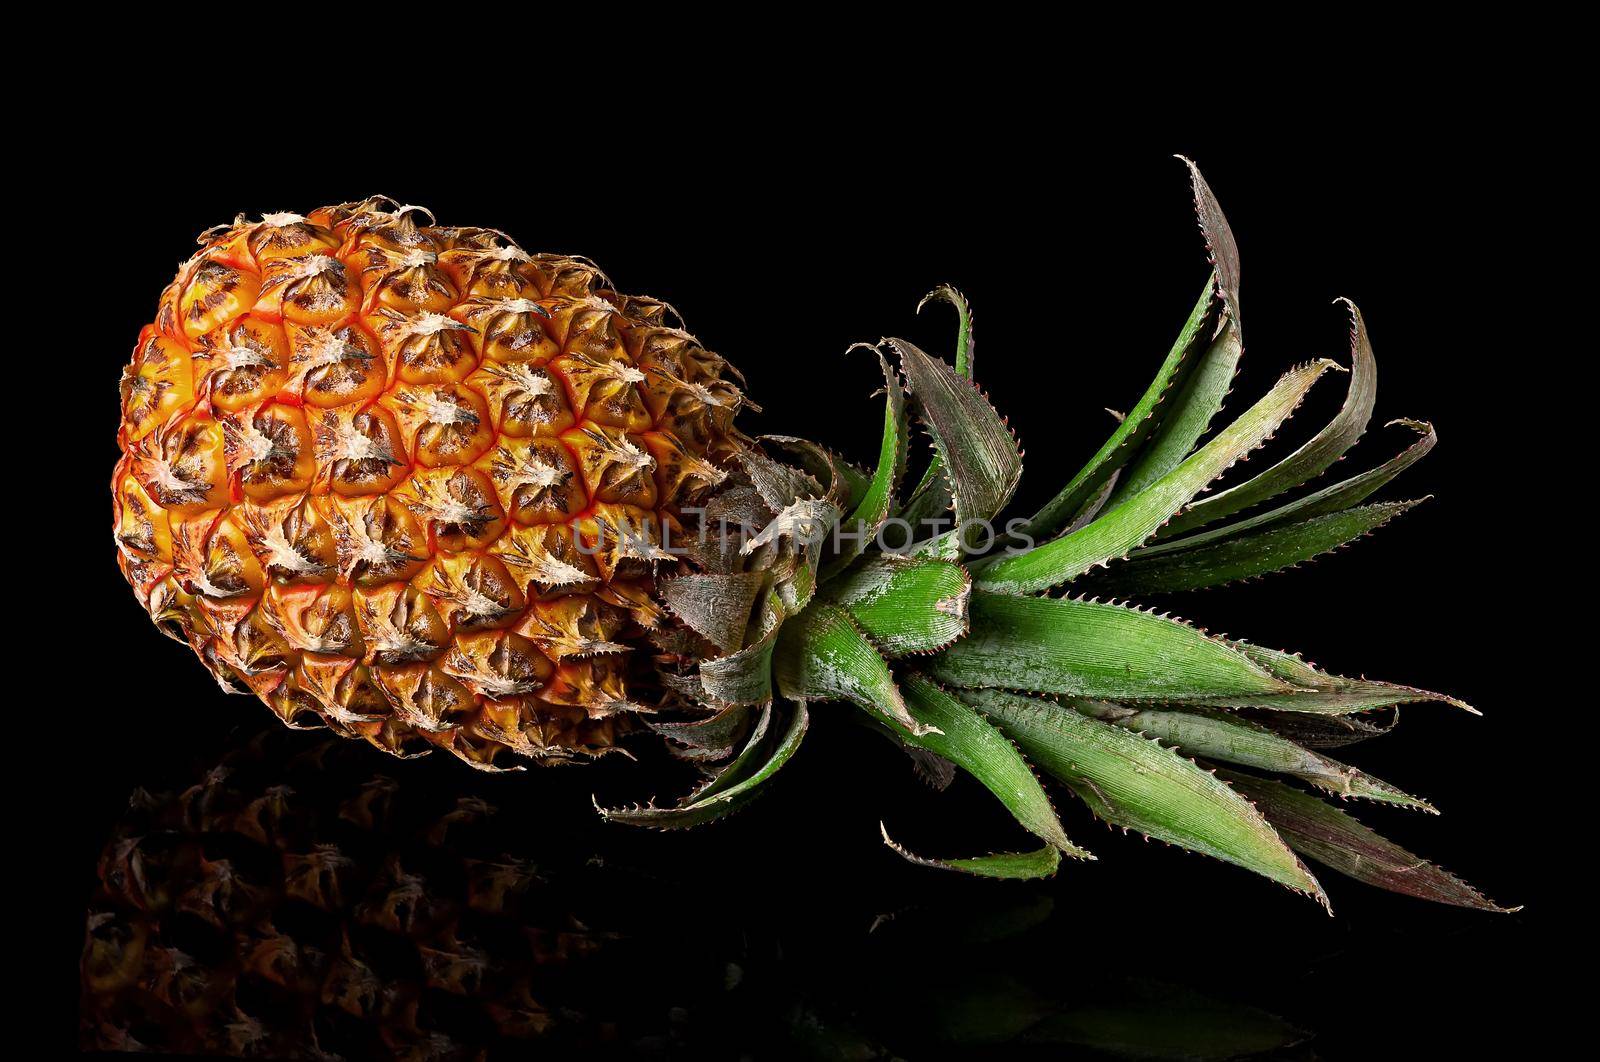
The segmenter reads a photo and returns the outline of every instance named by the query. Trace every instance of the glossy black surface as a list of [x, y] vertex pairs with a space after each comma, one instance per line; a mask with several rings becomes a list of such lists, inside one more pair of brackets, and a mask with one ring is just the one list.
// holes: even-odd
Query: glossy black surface
[[[827, 128], [729, 150], [610, 146], [604, 155], [485, 184], [466, 166], [255, 166], [148, 184], [116, 227], [116, 281], [103, 287], [74, 354], [85, 446], [75, 518], [76, 621], [94, 651], [76, 650], [93, 738], [72, 777], [48, 790], [66, 811], [53, 839], [67, 908], [47, 953], [58, 1003], [77, 998], [75, 962], [99, 856], [136, 788], [184, 787], [255, 731], [264, 709], [218, 691], [191, 656], [148, 624], [115, 569], [103, 481], [114, 459], [115, 380], [136, 333], [194, 232], [243, 212], [294, 209], [380, 191], [429, 206], [442, 221], [499, 226], [530, 248], [586, 253], [622, 286], [672, 301], [702, 340], [737, 363], [765, 411], [749, 429], [822, 436], [863, 461], [876, 449], [875, 367], [842, 351], [853, 340], [903, 333], [933, 353], [948, 351], [951, 322], [940, 308], [912, 315], [920, 294], [942, 280], [961, 286], [977, 310], [977, 376], [1028, 450], [1020, 506], [1041, 501], [1080, 465], [1153, 372], [1207, 273], [1177, 149], [1197, 158], [1228, 214], [1242, 250], [1245, 356], [1231, 409], [1308, 355], [1347, 356], [1341, 295], [1363, 306], [1380, 367], [1376, 423], [1401, 415], [1435, 420], [1442, 444], [1384, 495], [1435, 500], [1345, 552], [1263, 582], [1153, 602], [1206, 627], [1305, 654], [1330, 669], [1447, 690], [1483, 708], [1481, 720], [1437, 705], [1408, 707], [1396, 733], [1350, 751], [1351, 761], [1439, 805], [1440, 819], [1359, 806], [1362, 819], [1525, 912], [1498, 917], [1429, 906], [1324, 875], [1337, 917], [1248, 873], [1104, 829], [1062, 791], [1056, 797], [1070, 834], [1102, 857], [1041, 884], [983, 883], [905, 865], [879, 842], [880, 818], [911, 848], [960, 854], [1015, 842], [1015, 829], [974, 784], [934, 794], [914, 778], [904, 755], [833, 708], [819, 709], [805, 747], [758, 804], [733, 820], [687, 834], [656, 835], [596, 824], [588, 803], [670, 792], [681, 776], [624, 765], [488, 778], [445, 761], [403, 766], [403, 786], [490, 799], [507, 845], [579, 861], [590, 924], [629, 935], [614, 994], [589, 990], [586, 1014], [610, 1013], [618, 1032], [601, 1050], [677, 1052], [683, 1057], [885, 1056], [1070, 1057], [1084, 1053], [1223, 1056], [1261, 1047], [1287, 1057], [1350, 1057], [1536, 1044], [1560, 1023], [1547, 982], [1551, 939], [1567, 933], [1547, 881], [1553, 794], [1535, 776], [1555, 756], [1528, 717], [1561, 709], [1560, 695], [1529, 669], [1549, 660], [1539, 616], [1503, 608], [1524, 589], [1516, 564], [1544, 549], [1547, 531], [1505, 519], [1505, 499], [1533, 486], [1504, 456], [1529, 445], [1561, 373], [1508, 314], [1519, 303], [1514, 236], [1479, 225], [1486, 185], [1463, 176], [1452, 131], [1419, 132], [1355, 148], [1344, 134], [1289, 149], [1188, 135], [1135, 145], [1041, 144], [1015, 113], [975, 126], [957, 143], [920, 126], [871, 151], [870, 130], [826, 153], [803, 149]], [[1297, 442], [1338, 405], [1337, 379], [1298, 413], [1285, 438]], [[1377, 436], [1356, 449], [1346, 466], [1388, 457]], [[399, 768], [364, 751], [365, 770]]]

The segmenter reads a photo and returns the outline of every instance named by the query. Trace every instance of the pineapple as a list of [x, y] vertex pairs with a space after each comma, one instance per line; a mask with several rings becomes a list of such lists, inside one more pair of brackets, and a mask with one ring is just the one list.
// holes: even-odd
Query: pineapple
[[[1244, 867], [1327, 903], [1302, 855], [1380, 887], [1469, 907], [1499, 909], [1457, 878], [1401, 850], [1311, 791], [1431, 811], [1426, 803], [1321, 751], [1383, 732], [1398, 704], [1454, 699], [1412, 687], [1330, 674], [1292, 654], [1217, 636], [1125, 602], [1126, 596], [1194, 590], [1287, 568], [1361, 537], [1417, 503], [1365, 500], [1434, 446], [1430, 424], [1401, 420], [1410, 444], [1376, 469], [1289, 497], [1329, 469], [1368, 427], [1377, 368], [1356, 307], [1349, 367], [1325, 359], [1298, 366], [1229, 423], [1212, 431], [1242, 351], [1237, 248], [1214, 194], [1189, 164], [1211, 274], [1156, 377], [1099, 450], [1039, 512], [1002, 519], [1023, 471], [1016, 439], [973, 381], [972, 313], [959, 291], [943, 285], [923, 301], [949, 303], [959, 320], [952, 365], [899, 338], [868, 345], [886, 380], [882, 443], [869, 470], [806, 438], [745, 436], [735, 422], [746, 400], [736, 370], [697, 343], [664, 302], [623, 295], [587, 260], [526, 252], [498, 230], [442, 227], [425, 210], [379, 198], [212, 229], [162, 297], [125, 370], [114, 522], [122, 571], [156, 624], [192, 648], [225, 688], [255, 694], [289, 727], [323, 726], [404, 757], [443, 748], [481, 770], [588, 759], [616, 750], [627, 733], [653, 733], [706, 777], [677, 803], [600, 809], [612, 821], [666, 828], [693, 826], [742, 808], [797, 751], [817, 701], [854, 703], [938, 785], [965, 770], [1005, 804], [1036, 846], [977, 857], [925, 858], [883, 839], [912, 862], [993, 877], [1042, 877], [1091, 854], [1069, 838], [1034, 768], [1055, 777], [1107, 822]], [[1228, 469], [1265, 444], [1331, 369], [1349, 373], [1343, 407], [1312, 439], [1254, 476], [1217, 486]], [[913, 420], [931, 436], [932, 453], [915, 478], [906, 477]]]
[[440, 228], [419, 209], [372, 200], [214, 230], [164, 294], [123, 378], [122, 459], [114, 477], [122, 570], [157, 623], [190, 645], [225, 688], [255, 692], [288, 726], [325, 725], [403, 756], [442, 747], [478, 767], [515, 754], [545, 761], [610, 751], [637, 711], [620, 635], [661, 624], [650, 581], [659, 523], [727, 477], [730, 458], [745, 444], [731, 423], [743, 400], [721, 361], [668, 322], [664, 303], [617, 295], [595, 267], [573, 258], [529, 255], [493, 230]]

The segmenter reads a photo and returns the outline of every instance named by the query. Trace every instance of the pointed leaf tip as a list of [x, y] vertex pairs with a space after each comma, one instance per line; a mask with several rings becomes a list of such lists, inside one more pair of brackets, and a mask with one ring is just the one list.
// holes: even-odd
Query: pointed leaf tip
[[1190, 172], [1195, 209], [1211, 262], [1218, 278], [1220, 291], [1231, 312], [1237, 315], [1240, 278], [1239, 253], [1235, 238], [1214, 193], [1194, 161], [1181, 154], [1174, 156], [1184, 162]]
[[1161, 366], [1141, 397], [1124, 415], [1109, 410], [1119, 423], [1101, 448], [1046, 505], [1039, 510], [1020, 530], [1033, 539], [1044, 539], [1071, 525], [1073, 530], [1087, 522], [1111, 495], [1124, 465], [1133, 460], [1171, 406], [1201, 351], [1209, 345], [1221, 310], [1212, 276], [1191, 311]]
[[1463, 880], [1379, 835], [1350, 815], [1320, 799], [1284, 783], [1224, 770], [1221, 774], [1236, 789], [1249, 797], [1292, 847], [1310, 859], [1364, 883], [1390, 891], [1445, 904], [1496, 913], [1511, 913], [1521, 908], [1498, 906]]
[[942, 860], [919, 856], [892, 839], [885, 824], [880, 822], [881, 837], [887, 846], [910, 863], [935, 869], [952, 870], [990, 878], [1020, 880], [1046, 878], [1054, 875], [1060, 866], [1061, 852], [1050, 845], [1031, 852], [995, 853], [984, 856]]
[[1181, 710], [1139, 706], [1122, 707], [1101, 702], [1073, 701], [1072, 707], [1094, 718], [1161, 740], [1184, 754], [1265, 771], [1291, 775], [1342, 797], [1368, 799], [1437, 814], [1433, 805], [1350, 766], [1303, 747], [1272, 730], [1230, 712], [1202, 709]]
[[850, 564], [880, 532], [893, 510], [897, 491], [908, 458], [909, 420], [905, 390], [897, 374], [883, 353], [881, 341], [878, 345], [858, 343], [848, 348], [847, 353], [856, 349], [870, 349], [877, 359], [884, 379], [885, 410], [878, 460], [872, 478], [866, 484], [857, 503], [840, 526], [849, 533], [840, 536], [843, 544], [838, 555], [825, 566], [823, 577], [828, 578]]
[[1012, 743], [994, 725], [973, 708], [921, 674], [911, 673], [904, 678], [904, 691], [908, 705], [917, 717], [938, 727], [935, 732], [908, 740], [953, 762], [982, 783], [1010, 810], [1018, 822], [1040, 839], [1075, 858], [1094, 858], [1069, 840], [1047, 796], [1027, 761]]
[[970, 520], [988, 520], [997, 514], [1011, 498], [1022, 476], [1022, 456], [1010, 429], [981, 392], [947, 363], [931, 357], [908, 341], [891, 337], [887, 343], [900, 354], [902, 366], [950, 482], [957, 525]]
[[973, 357], [974, 336], [973, 319], [969, 303], [960, 291], [946, 282], [937, 286], [923, 297], [917, 305], [916, 311], [919, 315], [929, 302], [939, 300], [947, 302], [957, 311], [958, 329], [955, 356], [956, 372], [970, 379], [974, 376]]
[[1350, 369], [1338, 366], [1339, 371], [1349, 373], [1350, 377], [1345, 399], [1337, 413], [1314, 437], [1264, 471], [1246, 481], [1194, 502], [1161, 529], [1159, 538], [1171, 538], [1272, 499], [1321, 475], [1349, 451], [1366, 431], [1375, 404], [1377, 376], [1376, 361], [1359, 314], [1352, 303], [1345, 300], [1352, 314]]
[[938, 732], [937, 728], [912, 717], [882, 655], [877, 651], [846, 609], [831, 602], [817, 601], [782, 626], [773, 660], [773, 676], [781, 693], [793, 699], [847, 700], [864, 708], [881, 719], [918, 737]]

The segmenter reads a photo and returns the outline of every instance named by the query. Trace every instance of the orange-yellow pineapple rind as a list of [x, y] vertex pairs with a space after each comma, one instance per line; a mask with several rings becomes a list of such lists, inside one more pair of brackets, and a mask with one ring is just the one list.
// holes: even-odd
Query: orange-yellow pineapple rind
[[641, 707], [630, 688], [630, 648], [664, 619], [651, 589], [663, 528], [678, 528], [677, 511], [722, 482], [744, 442], [732, 421], [744, 400], [725, 363], [667, 320], [666, 303], [616, 294], [602, 273], [582, 258], [529, 254], [496, 230], [439, 227], [425, 211], [378, 198], [212, 229], [163, 295], [122, 376], [121, 451], [112, 484], [119, 563], [141, 604], [164, 631], [188, 643], [226, 690], [255, 693], [288, 726], [324, 726], [404, 756], [442, 747], [475, 766], [490, 768], [509, 754], [548, 762], [613, 750]]

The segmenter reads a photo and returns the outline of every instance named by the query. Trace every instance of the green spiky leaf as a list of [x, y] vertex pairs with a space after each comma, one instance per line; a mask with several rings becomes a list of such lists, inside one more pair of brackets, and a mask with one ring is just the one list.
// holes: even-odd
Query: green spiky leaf
[[1169, 538], [1213, 522], [1273, 498], [1320, 475], [1351, 448], [1367, 428], [1376, 397], [1376, 364], [1361, 315], [1354, 303], [1344, 300], [1352, 316], [1351, 338], [1352, 366], [1345, 400], [1337, 414], [1312, 439], [1268, 469], [1246, 481], [1193, 503], [1161, 529], [1160, 537]]
[[1437, 434], [1430, 423], [1403, 419], [1389, 422], [1389, 426], [1402, 425], [1418, 433], [1420, 437], [1406, 449], [1380, 466], [1269, 511], [1213, 529], [1166, 541], [1158, 541], [1134, 551], [1129, 559], [1140, 559], [1207, 545], [1242, 535], [1251, 531], [1293, 521], [1300, 521], [1342, 511], [1363, 501], [1429, 452], [1437, 443]]
[[781, 694], [796, 700], [848, 700], [914, 735], [926, 735], [928, 727], [911, 715], [884, 659], [844, 608], [822, 600], [783, 625], [773, 657], [773, 674]]
[[1251, 804], [1209, 772], [1157, 742], [1048, 701], [995, 690], [964, 691], [961, 697], [993, 720], [1039, 766], [1064, 782], [1103, 820], [1243, 867], [1327, 903], [1317, 882]]
[[927, 669], [936, 678], [950, 685], [1017, 689], [1112, 700], [1181, 700], [1202, 697], [1265, 697], [1295, 690], [1239, 650], [1180, 621], [1113, 604], [1082, 600], [1020, 597], [974, 591], [969, 602], [970, 634], [932, 658]]
[[1123, 473], [1107, 505], [1111, 509], [1142, 492], [1180, 464], [1189, 455], [1223, 405], [1243, 350], [1239, 305], [1239, 262], [1236, 241], [1215, 197], [1192, 161], [1184, 159], [1190, 170], [1196, 210], [1225, 310], [1216, 332], [1161, 419], [1150, 440]]
[[1139, 493], [1128, 498], [1082, 528], [1029, 551], [1000, 556], [974, 567], [977, 585], [984, 589], [1019, 594], [1043, 590], [1064, 583], [1109, 560], [1122, 557], [1149, 539], [1159, 527], [1221, 473], [1268, 438], [1287, 419], [1322, 372], [1337, 365], [1325, 360], [1302, 366], [1284, 375], [1272, 390], [1200, 450]]
[[924, 676], [913, 672], [905, 677], [904, 693], [912, 714], [928, 728], [924, 734], [901, 734], [904, 739], [946, 758], [973, 776], [1000, 799], [1026, 829], [1067, 855], [1085, 859], [1089, 854], [1069, 841], [1037, 778], [1016, 748], [994, 726], [972, 708]]
[[707, 698], [713, 703], [727, 705], [745, 705], [765, 703], [771, 699], [771, 659], [779, 631], [772, 630], [747, 647], [729, 655], [702, 662], [699, 669], [701, 684]]
[[733, 653], [703, 661], [699, 667], [699, 677], [706, 699], [718, 705], [747, 705], [768, 703], [772, 697], [772, 656], [787, 613], [778, 592], [774, 589], [765, 594], [760, 611], [759, 634], [752, 643]]
[[1457, 698], [1423, 689], [1367, 679], [1354, 679], [1328, 673], [1291, 654], [1234, 640], [1231, 645], [1250, 659], [1297, 689], [1286, 695], [1252, 695], [1245, 698], [1231, 697], [1197, 698], [1188, 702], [1226, 708], [1253, 707], [1308, 713], [1341, 715], [1406, 704], [1431, 701], [1447, 703], [1473, 714], [1481, 714], [1469, 704]]
[[[914, 716], [926, 726], [923, 734], [912, 734], [891, 720], [885, 720], [906, 742], [935, 753], [957, 765], [981, 782], [1008, 808], [1019, 823], [1059, 852], [1078, 858], [1093, 857], [1069, 841], [1040, 783], [1015, 746], [979, 713], [920, 674], [907, 675], [904, 686], [905, 701]], [[929, 861], [916, 857], [890, 841], [897, 851], [915, 861], [992, 876], [1037, 876], [1055, 871], [1054, 861], [1032, 853], [1005, 853], [971, 859]]]
[[684, 721], [646, 721], [652, 730], [694, 752], [696, 758], [720, 759], [728, 756], [748, 735], [754, 710], [746, 705], [731, 705], [703, 718]]
[[772, 705], [765, 705], [745, 748], [735, 760], [707, 785], [682, 804], [672, 807], [603, 808], [596, 803], [597, 810], [605, 820], [664, 829], [688, 828], [719, 819], [745, 806], [758, 795], [762, 787], [793, 755], [800, 745], [808, 726], [809, 718], [805, 703], [798, 703], [789, 715], [787, 726], [774, 743], [767, 740], [774, 709]]
[[1056, 848], [1048, 845], [1034, 851], [993, 853], [984, 856], [938, 859], [919, 856], [892, 839], [885, 825], [880, 823], [884, 843], [908, 862], [935, 869], [951, 870], [988, 878], [1021, 880], [1051, 877], [1059, 868], [1062, 853]]
[[1132, 557], [1095, 581], [1095, 587], [1120, 594], [1190, 591], [1260, 576], [1288, 568], [1337, 549], [1368, 534], [1426, 499], [1366, 505], [1233, 537], [1194, 548]]
[[[938, 517], [949, 510], [952, 501], [949, 486], [943, 474], [943, 460], [935, 453], [900, 515], [914, 527], [921, 527], [921, 521]], [[957, 316], [957, 331], [954, 360], [956, 373], [973, 380], [973, 328], [970, 308], [964, 296], [951, 285], [942, 284], [922, 298], [917, 307], [918, 314], [930, 301], [946, 301], [955, 308]]]
[[899, 353], [907, 379], [951, 485], [956, 522], [985, 521], [996, 515], [1011, 497], [1021, 477], [1022, 460], [1015, 441], [1005, 423], [975, 386], [944, 362], [930, 357], [908, 341], [892, 338], [887, 341]]
[[821, 485], [805, 471], [772, 459], [757, 449], [745, 449], [738, 454], [738, 459], [766, 506], [776, 513], [803, 499], [821, 498], [825, 493]]
[[1224, 772], [1228, 783], [1251, 799], [1295, 851], [1338, 872], [1375, 887], [1431, 901], [1490, 912], [1508, 912], [1520, 909], [1496, 906], [1466, 882], [1382, 837], [1347, 813], [1287, 784], [1233, 772]]
[[917, 543], [902, 555], [923, 559], [938, 559], [954, 561], [960, 561], [966, 554], [961, 532], [956, 528], [937, 535], [932, 536]]
[[1369, 799], [1435, 813], [1433, 806], [1357, 769], [1307, 749], [1266, 728], [1226, 712], [1202, 709], [1182, 711], [1165, 709], [1124, 707], [1103, 702], [1074, 701], [1071, 706], [1093, 717], [1161, 740], [1165, 744], [1177, 746], [1183, 754], [1296, 777], [1339, 796]]
[[878, 648], [891, 659], [910, 653], [927, 652], [942, 648], [966, 633], [967, 601], [971, 586], [970, 576], [962, 566], [947, 560], [905, 558], [887, 555], [869, 558], [828, 586], [828, 597], [845, 607]]
[[1138, 401], [1120, 421], [1113, 433], [1084, 467], [1017, 532], [1035, 538], [1042, 538], [1060, 531], [1100, 492], [1108, 489], [1111, 479], [1150, 434], [1157, 422], [1156, 412], [1174, 385], [1181, 382], [1183, 371], [1192, 366], [1197, 351], [1215, 331], [1219, 306], [1214, 277], [1207, 284], [1152, 382]]
[[1385, 717], [1375, 720], [1359, 715], [1337, 715], [1273, 711], [1269, 709], [1245, 709], [1237, 713], [1307, 749], [1326, 749], [1347, 747], [1387, 734], [1398, 725], [1400, 717], [1398, 709], [1389, 712]]
[[869, 488], [870, 480], [864, 472], [835, 452], [804, 438], [782, 435], [762, 435], [762, 441], [778, 446], [794, 456], [802, 470], [823, 485], [827, 498], [843, 511], [848, 511], [859, 505]]
[[970, 307], [964, 295], [950, 284], [941, 284], [925, 295], [916, 308], [918, 313], [931, 302], [942, 301], [952, 306], [957, 313], [957, 332], [954, 356], [955, 372], [969, 379], [974, 379], [974, 343], [973, 318]]
[[1186, 157], [1179, 155], [1189, 170], [1196, 217], [1206, 244], [1207, 254], [1216, 276], [1219, 292], [1231, 313], [1237, 318], [1240, 283], [1240, 258], [1235, 238], [1214, 193], [1193, 161]]
[[841, 547], [840, 555], [828, 565], [827, 575], [840, 570], [861, 553], [881, 529], [893, 510], [895, 493], [904, 471], [908, 453], [909, 419], [901, 380], [880, 350], [865, 344], [857, 344], [854, 348], [872, 349], [878, 360], [885, 382], [885, 413], [878, 461], [873, 475], [856, 505], [842, 524], [840, 537]]

